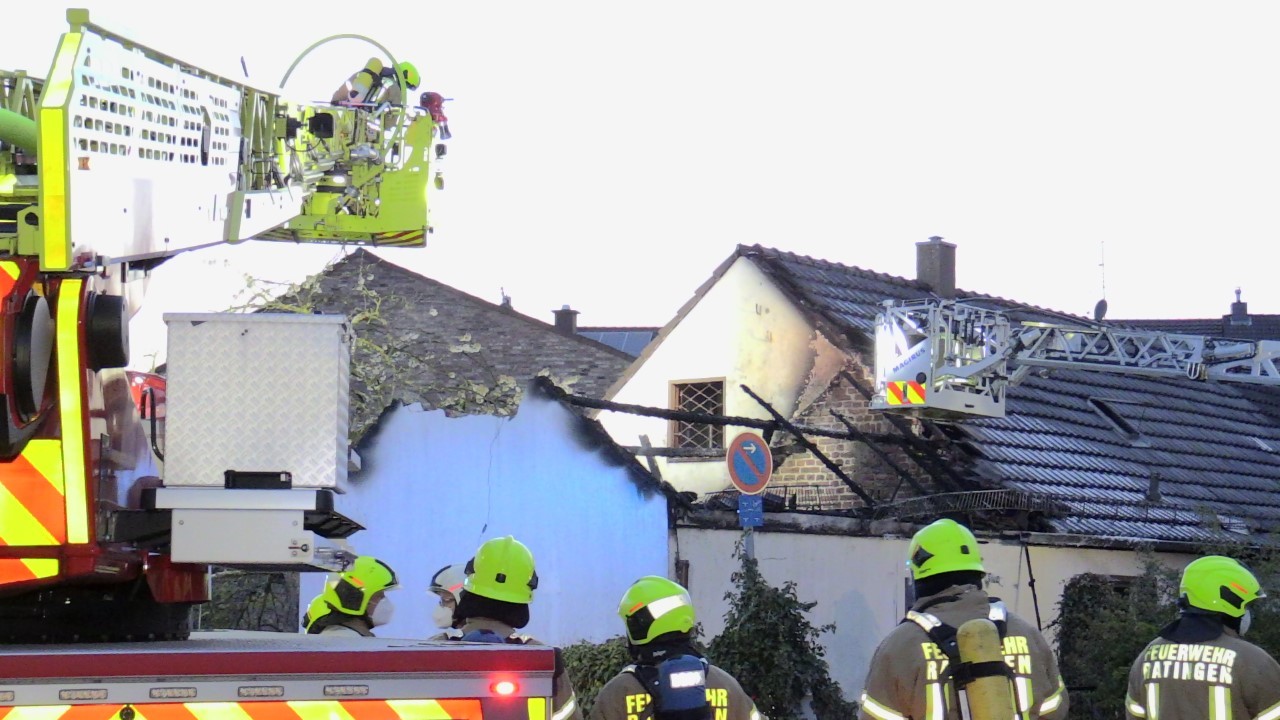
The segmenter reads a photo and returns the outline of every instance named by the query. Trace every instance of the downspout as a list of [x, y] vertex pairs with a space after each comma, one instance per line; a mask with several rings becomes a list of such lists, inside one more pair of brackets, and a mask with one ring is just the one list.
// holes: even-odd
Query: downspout
[[19, 147], [30, 153], [36, 153], [38, 146], [38, 135], [36, 121], [4, 108], [0, 108], [0, 141]]

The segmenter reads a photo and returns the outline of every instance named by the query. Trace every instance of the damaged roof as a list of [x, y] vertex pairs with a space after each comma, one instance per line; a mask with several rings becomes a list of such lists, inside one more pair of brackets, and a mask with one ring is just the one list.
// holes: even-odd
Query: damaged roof
[[[1259, 541], [1250, 535], [1280, 531], [1280, 388], [1237, 383], [1209, 383], [1081, 371], [1032, 372], [1020, 385], [1008, 388], [1006, 417], [965, 420], [943, 427], [944, 434], [969, 457], [966, 471], [983, 486], [1023, 490], [1053, 497], [1058, 508], [1044, 519], [1053, 531], [1103, 537], [1179, 542]], [[758, 246], [740, 246], [735, 255], [751, 259], [823, 329], [855, 351], [872, 347], [874, 318], [883, 301], [930, 298], [930, 288], [917, 281]], [[1092, 324], [1088, 319], [958, 289], [957, 299], [1006, 311], [1014, 322], [1022, 320]]]
[[[557, 385], [582, 396], [599, 397], [632, 362], [633, 356], [590, 338], [557, 330], [553, 325], [481, 299], [387, 261], [360, 248], [324, 270], [285, 299], [297, 303], [297, 311], [340, 313], [350, 318], [357, 335], [352, 382], [352, 443], [357, 443], [387, 409], [397, 403], [416, 403], [455, 414], [512, 414], [518, 406], [523, 386], [532, 378], [546, 375]], [[376, 362], [357, 369], [362, 353]]]

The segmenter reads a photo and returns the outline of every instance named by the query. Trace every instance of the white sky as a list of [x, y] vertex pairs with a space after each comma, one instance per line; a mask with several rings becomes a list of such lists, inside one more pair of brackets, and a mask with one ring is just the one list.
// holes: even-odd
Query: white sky
[[[1279, 6], [1268, 2], [883, 3], [849, 2], [436, 2], [102, 2], [84, 2], [98, 22], [159, 49], [236, 78], [243, 54], [255, 85], [273, 88], [296, 55], [315, 40], [343, 31], [367, 34], [419, 65], [426, 86], [454, 99], [446, 108], [454, 135], [445, 164], [447, 190], [433, 196], [434, 237], [426, 250], [380, 252], [390, 260], [497, 303], [504, 287], [518, 310], [550, 321], [552, 309], [571, 303], [583, 325], [662, 325], [738, 243], [757, 243], [898, 275], [914, 275], [914, 243], [937, 233], [958, 245], [958, 285], [1087, 316], [1101, 293], [1100, 259], [1104, 243], [1109, 317], [1212, 317], [1226, 313], [1238, 285], [1255, 313], [1280, 313], [1275, 208], [1280, 199]], [[227, 308], [245, 273], [294, 281], [318, 269], [339, 249], [251, 245], [193, 254], [159, 269], [145, 311], [135, 321], [135, 362], [160, 345], [158, 315], [162, 312]], [[0, 43], [0, 67], [44, 75], [65, 24], [62, 7], [29, 1], [20, 29]], [[345, 41], [313, 54], [286, 90], [323, 98], [372, 52]]]

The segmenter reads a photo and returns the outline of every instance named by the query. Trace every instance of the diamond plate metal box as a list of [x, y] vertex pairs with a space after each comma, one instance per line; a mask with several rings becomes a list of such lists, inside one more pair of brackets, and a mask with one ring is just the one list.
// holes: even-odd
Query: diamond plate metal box
[[332, 315], [266, 314], [164, 314], [168, 330], [167, 419], [163, 480], [166, 486], [222, 487], [225, 471], [291, 471], [295, 488], [345, 488], [347, 472], [350, 341], [346, 317]]

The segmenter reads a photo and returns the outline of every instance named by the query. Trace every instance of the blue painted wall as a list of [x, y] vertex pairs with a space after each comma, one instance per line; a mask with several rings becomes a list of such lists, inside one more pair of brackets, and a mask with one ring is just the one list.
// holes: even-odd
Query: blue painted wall
[[[558, 402], [529, 391], [514, 418], [475, 416], [449, 418], [441, 411], [424, 411], [417, 405], [392, 410], [362, 449], [363, 470], [352, 475], [350, 492], [337, 498], [339, 510], [367, 527], [350, 538], [353, 550], [385, 559], [400, 576], [402, 588], [390, 596], [396, 607], [394, 621], [377, 631], [380, 636], [420, 638], [436, 632], [429, 618], [436, 597], [425, 592], [432, 573], [448, 563], [465, 562], [485, 539], [511, 534], [532, 549], [540, 579], [525, 632], [550, 643], [567, 644], [580, 640], [600, 641], [623, 633], [616, 606], [627, 585], [644, 574], [665, 575], [668, 563], [667, 500], [660, 492], [638, 485], [629, 470], [615, 462], [582, 433], [582, 420]], [[322, 574], [303, 574], [301, 599], [304, 605], [321, 589]]]

